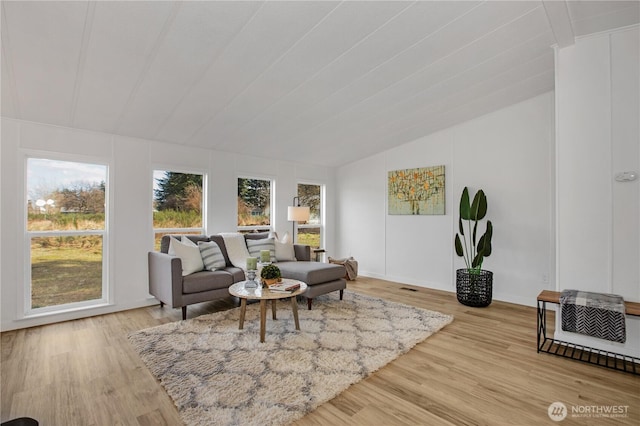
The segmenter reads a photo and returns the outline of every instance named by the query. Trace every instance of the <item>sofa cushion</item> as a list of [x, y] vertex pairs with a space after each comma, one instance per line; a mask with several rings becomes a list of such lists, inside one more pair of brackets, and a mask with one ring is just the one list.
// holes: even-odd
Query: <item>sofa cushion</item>
[[214, 242], [218, 245], [222, 253], [225, 260], [225, 263], [227, 267], [231, 267], [232, 265], [228, 256], [228, 255], [224, 241], [223, 237], [220, 235], [210, 235], [209, 240]]
[[235, 232], [223, 233], [220, 234], [224, 240], [228, 258], [233, 266], [240, 268], [244, 268], [246, 265], [246, 260], [250, 256], [247, 248], [246, 241], [242, 233]]
[[244, 234], [245, 241], [246, 240], [257, 240], [272, 237], [271, 232], [252, 232], [250, 233]]
[[195, 293], [225, 288], [231, 286], [233, 283], [233, 277], [229, 272], [223, 271], [201, 271], [183, 277], [183, 293], [189, 294], [190, 293]]
[[346, 273], [345, 268], [341, 265], [331, 264], [316, 262], [281, 262], [277, 264], [281, 271], [283, 278], [288, 278], [302, 281], [309, 285], [323, 283], [339, 279], [344, 277]]
[[[175, 238], [180, 241], [185, 235], [171, 235], [167, 234], [162, 236], [161, 241], [160, 248], [160, 252], [164, 253], [168, 253], [170, 244], [171, 238]], [[202, 235], [188, 235], [188, 239], [197, 244], [198, 241], [209, 241], [209, 237]]]
[[206, 242], [200, 241], [199, 240], [198, 245], [202, 258], [203, 263], [206, 270], [213, 271], [226, 267], [226, 263], [223, 255], [217, 243], [210, 241]]
[[292, 243], [285, 243], [275, 240], [275, 252], [276, 258], [278, 262], [287, 261], [296, 261], [294, 246]]
[[175, 256], [179, 257], [181, 259], [182, 269], [182, 275], [185, 276], [203, 270], [204, 266], [198, 246], [190, 242], [192, 245], [186, 244], [172, 237], [170, 247]]
[[270, 262], [276, 262], [276, 252], [275, 239], [271, 238], [267, 238], [263, 239], [245, 239], [249, 253], [252, 257], [256, 257], [259, 261], [261, 258], [261, 250], [269, 250], [270, 254]]
[[243, 269], [231, 266], [232, 267], [226, 267], [222, 270], [231, 274], [233, 278], [234, 283], [246, 280], [245, 275], [245, 274]]

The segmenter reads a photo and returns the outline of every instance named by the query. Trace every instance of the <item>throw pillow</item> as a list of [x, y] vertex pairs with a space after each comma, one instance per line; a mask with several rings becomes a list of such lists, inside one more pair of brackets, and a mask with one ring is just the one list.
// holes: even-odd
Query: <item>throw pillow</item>
[[181, 235], [179, 240], [173, 236], [170, 236], [168, 252], [167, 252], [169, 255], [176, 256], [175, 249], [174, 251], [173, 244], [179, 244], [181, 243], [188, 246], [197, 247], [197, 245], [192, 241], [184, 235]]
[[270, 250], [270, 262], [277, 262], [275, 250], [275, 238], [267, 238], [265, 239], [260, 239], [252, 240], [250, 239], [246, 240], [248, 250], [251, 257], [255, 257], [260, 259], [261, 250]]
[[275, 254], [277, 261], [296, 261], [294, 246], [292, 243], [286, 243], [275, 240]]
[[283, 243], [289, 244], [293, 244], [293, 241], [290, 235], [287, 230], [284, 235], [280, 241]]
[[182, 267], [182, 276], [185, 276], [195, 272], [201, 271], [205, 268], [202, 259], [199, 248], [194, 243], [190, 241], [193, 245], [186, 244], [172, 237], [170, 243], [170, 251], [172, 247], [174, 255], [181, 259]]
[[180, 242], [184, 244], [185, 245], [193, 247], [197, 247], [197, 244], [195, 243], [185, 235], [182, 235], [181, 238]]
[[207, 242], [199, 241], [198, 245], [204, 266], [205, 270], [213, 271], [224, 268], [226, 264], [224, 257], [220, 248], [217, 243], [213, 242]]

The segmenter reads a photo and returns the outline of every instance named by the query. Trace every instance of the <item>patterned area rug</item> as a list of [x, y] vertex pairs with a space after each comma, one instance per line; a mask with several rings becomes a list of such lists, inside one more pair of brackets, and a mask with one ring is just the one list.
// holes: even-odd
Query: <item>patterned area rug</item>
[[239, 330], [239, 308], [155, 327], [132, 333], [128, 339], [151, 371], [160, 381], [175, 403], [186, 425], [279, 425], [293, 422], [407, 351], [452, 321], [452, 316], [344, 291], [344, 300], [340, 301], [336, 293], [314, 299], [313, 311], [308, 311], [304, 302], [299, 304], [300, 331], [296, 332], [289, 301], [278, 301], [277, 320], [272, 320], [270, 309], [267, 315], [266, 342], [259, 344], [259, 304], [248, 304], [244, 330]]

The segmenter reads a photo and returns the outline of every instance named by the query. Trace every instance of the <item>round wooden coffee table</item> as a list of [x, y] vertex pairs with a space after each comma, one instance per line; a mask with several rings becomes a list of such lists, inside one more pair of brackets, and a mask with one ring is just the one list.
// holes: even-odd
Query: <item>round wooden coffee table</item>
[[300, 330], [298, 315], [296, 296], [304, 293], [307, 288], [307, 284], [301, 281], [288, 279], [284, 279], [283, 281], [291, 284], [300, 283], [300, 289], [290, 293], [272, 292], [265, 288], [262, 288], [258, 282], [258, 288], [249, 288], [245, 287], [246, 281], [236, 283], [229, 287], [230, 294], [239, 298], [241, 302], [241, 308], [239, 324], [239, 329], [243, 329], [246, 310], [246, 306], [247, 300], [260, 300], [260, 342], [265, 342], [266, 320], [266, 305], [268, 300], [271, 300], [272, 306], [272, 316], [275, 321], [276, 317], [276, 300], [281, 299], [290, 299], [296, 330]]

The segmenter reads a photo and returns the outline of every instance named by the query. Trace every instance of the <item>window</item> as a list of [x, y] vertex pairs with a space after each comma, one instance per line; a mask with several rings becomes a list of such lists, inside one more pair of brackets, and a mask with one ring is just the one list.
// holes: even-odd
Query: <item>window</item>
[[162, 236], [166, 234], [204, 234], [204, 215], [203, 186], [205, 179], [204, 174], [178, 172], [162, 170], [154, 170], [153, 175], [154, 184], [153, 209], [153, 221], [155, 249], [159, 250]]
[[323, 186], [312, 184], [298, 184], [297, 194], [301, 206], [308, 206], [310, 209], [310, 218], [306, 223], [297, 225], [297, 236], [296, 241], [301, 244], [306, 244], [314, 248], [318, 248], [322, 246], [323, 210]]
[[107, 172], [107, 165], [36, 158], [27, 158], [27, 199], [26, 238], [29, 249], [27, 278], [25, 282], [29, 284], [28, 296], [25, 300], [26, 313], [35, 313], [53, 311], [107, 302], [108, 286], [106, 259], [106, 252]]
[[238, 232], [265, 231], [271, 230], [271, 203], [273, 186], [271, 180], [260, 179], [256, 178], [239, 177], [237, 190]]

